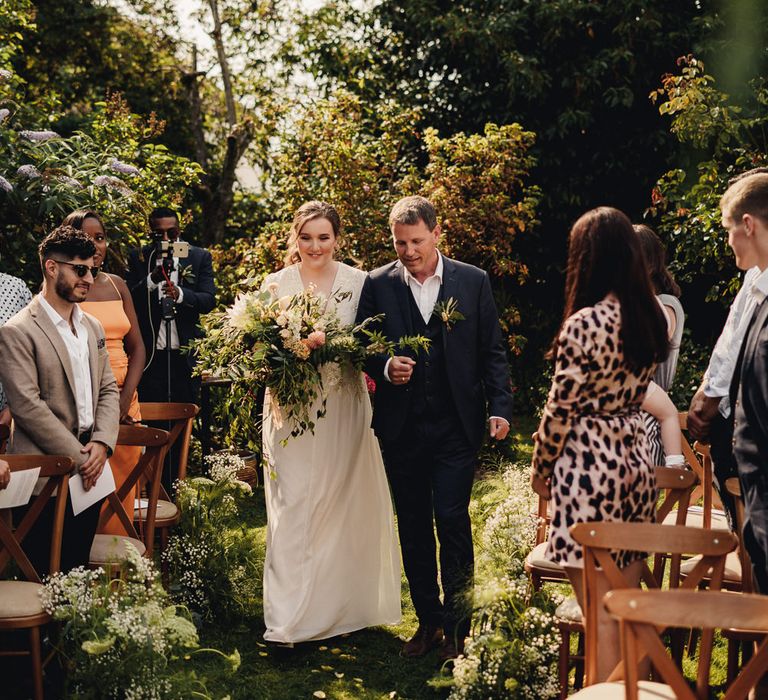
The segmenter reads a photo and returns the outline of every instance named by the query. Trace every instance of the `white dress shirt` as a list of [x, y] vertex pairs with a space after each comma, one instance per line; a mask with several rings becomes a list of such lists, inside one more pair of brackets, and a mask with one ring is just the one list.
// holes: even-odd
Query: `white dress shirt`
[[75, 395], [78, 415], [79, 433], [85, 432], [91, 429], [94, 423], [93, 402], [88, 340], [88, 330], [82, 320], [83, 313], [78, 305], [74, 305], [71, 319], [72, 325], [65, 320], [46, 300], [41, 293], [38, 297], [41, 306], [46, 312], [55, 326], [63, 341], [69, 357], [72, 368], [75, 386]]
[[755, 266], [746, 272], [742, 286], [731, 305], [725, 325], [717, 341], [703, 380], [703, 391], [706, 396], [721, 399], [719, 406], [720, 413], [727, 418], [731, 410], [729, 396], [729, 391], [740, 349], [755, 309], [768, 295], [768, 269], [762, 272]]
[[[175, 303], [179, 306], [183, 300], [183, 290], [179, 285], [179, 258], [173, 257], [174, 268], [170, 275], [171, 282], [178, 288], [179, 296]], [[161, 350], [165, 350], [166, 346], [166, 325], [165, 321], [161, 321], [157, 336], [156, 349]], [[147, 277], [147, 286], [149, 291], [158, 290], [158, 300], [162, 300], [165, 295], [162, 285], [165, 279], [160, 283], [155, 283], [151, 278], [151, 272]], [[171, 341], [170, 345], [171, 349], [179, 349], [180, 345], [176, 321], [172, 320], [170, 326]]]

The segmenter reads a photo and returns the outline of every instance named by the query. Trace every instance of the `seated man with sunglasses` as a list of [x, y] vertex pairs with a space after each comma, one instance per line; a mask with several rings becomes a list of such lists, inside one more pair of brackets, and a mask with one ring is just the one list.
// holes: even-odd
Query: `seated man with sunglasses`
[[[100, 475], [117, 441], [119, 417], [119, 392], [109, 364], [104, 331], [100, 323], [79, 308], [78, 303], [84, 300], [98, 270], [94, 265], [95, 246], [86, 234], [69, 226], [60, 226], [52, 231], [39, 246], [43, 282], [42, 291], [21, 311], [0, 328], [0, 380], [6, 392], [14, 421], [8, 453], [63, 455], [73, 458], [87, 490], [91, 488]], [[66, 510], [61, 555], [61, 571], [87, 565], [102, 502], [98, 501], [75, 517], [70, 502]], [[24, 549], [39, 574], [47, 573], [54, 503], [53, 498], [24, 540]]]

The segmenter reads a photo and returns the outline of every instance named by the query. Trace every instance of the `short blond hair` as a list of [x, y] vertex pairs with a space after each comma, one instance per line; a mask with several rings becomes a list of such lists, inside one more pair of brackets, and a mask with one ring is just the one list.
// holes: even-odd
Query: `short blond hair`
[[768, 225], [768, 173], [756, 173], [742, 178], [733, 183], [726, 191], [720, 201], [720, 206], [723, 216], [734, 221], [740, 220], [744, 214], [749, 214], [760, 219]]
[[437, 218], [435, 209], [431, 202], [427, 199], [417, 195], [405, 197], [396, 202], [391, 211], [389, 217], [389, 225], [391, 230], [395, 224], [414, 225], [423, 221], [431, 232], [437, 225]]

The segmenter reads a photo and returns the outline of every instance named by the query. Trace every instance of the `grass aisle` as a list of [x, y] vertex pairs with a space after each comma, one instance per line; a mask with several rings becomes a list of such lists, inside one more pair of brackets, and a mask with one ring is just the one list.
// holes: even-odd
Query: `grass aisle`
[[[312, 699], [317, 691], [334, 700], [398, 698], [412, 700], [445, 698], [448, 691], [432, 689], [427, 682], [441, 672], [435, 651], [421, 659], [404, 659], [399, 654], [404, 640], [414, 632], [417, 624], [404, 576], [402, 586], [403, 621], [398, 627], [374, 628], [319, 642], [304, 643], [289, 651], [265, 646], [262, 637], [264, 630], [263, 620], [244, 621], [238, 626], [205, 627], [201, 634], [201, 645], [213, 646], [227, 653], [237, 648], [242, 656], [242, 665], [234, 676], [214, 659], [201, 657], [195, 662], [198, 672], [207, 678], [209, 690], [215, 698], [230, 695], [233, 700], [287, 700]], [[496, 503], [495, 472], [490, 472], [476, 483], [473, 499], [473, 523], [475, 539], [490, 508]], [[263, 551], [266, 537], [266, 517], [263, 490], [257, 488], [250, 510], [246, 513], [255, 546]], [[532, 420], [526, 420], [516, 426], [522, 462], [529, 458]]]

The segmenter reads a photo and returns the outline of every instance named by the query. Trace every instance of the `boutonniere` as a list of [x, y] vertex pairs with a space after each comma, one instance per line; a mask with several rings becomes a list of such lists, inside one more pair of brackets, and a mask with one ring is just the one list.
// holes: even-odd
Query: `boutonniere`
[[196, 277], [193, 269], [191, 265], [184, 267], [180, 267], [179, 271], [179, 275], [180, 283], [183, 282], [191, 286], [194, 285]]
[[465, 319], [465, 317], [458, 309], [458, 302], [455, 298], [451, 297], [446, 300], [436, 302], [433, 313], [446, 327], [449, 332], [454, 324]]

